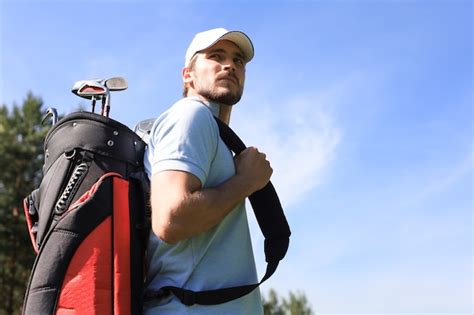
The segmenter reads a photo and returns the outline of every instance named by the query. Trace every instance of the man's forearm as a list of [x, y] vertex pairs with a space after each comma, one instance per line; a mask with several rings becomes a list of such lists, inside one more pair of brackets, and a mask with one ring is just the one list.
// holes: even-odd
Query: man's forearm
[[217, 187], [201, 189], [201, 182], [197, 177], [189, 173], [178, 171], [166, 171], [158, 173], [152, 177], [152, 229], [164, 242], [173, 243], [197, 235], [208, 230], [217, 224], [239, 203], [252, 193], [264, 187], [268, 182], [272, 173], [272, 169], [264, 154], [259, 152], [256, 148], [250, 147], [243, 151], [234, 159], [236, 170], [236, 174]]
[[197, 235], [210, 229], [216, 225], [224, 219], [226, 215], [248, 196], [252, 193], [243, 177], [238, 175], [235, 175], [217, 187], [193, 190], [175, 197], [171, 196], [175, 201], [165, 200], [155, 200], [161, 196], [152, 196], [153, 216], [153, 229], [158, 236], [168, 243], [175, 243], [184, 239]]

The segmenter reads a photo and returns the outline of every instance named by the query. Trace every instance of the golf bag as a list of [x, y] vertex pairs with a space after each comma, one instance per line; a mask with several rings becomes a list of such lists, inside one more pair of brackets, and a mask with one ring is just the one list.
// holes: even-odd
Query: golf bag
[[[157, 298], [165, 292], [172, 293], [185, 305], [201, 304], [207, 305], [224, 303], [246, 295], [271, 276], [288, 250], [290, 230], [277, 195], [271, 183], [249, 197], [259, 225], [265, 237], [266, 272], [260, 283], [235, 287], [196, 292], [171, 286], [143, 295], [145, 252], [150, 225], [149, 200], [149, 183], [144, 171], [143, 156], [146, 143], [140, 138], [147, 139], [153, 120], [145, 121], [136, 128], [138, 135], [122, 124], [107, 117], [87, 112], [79, 112], [68, 115], [53, 126], [46, 136], [44, 147], [45, 160], [41, 185], [24, 200], [24, 207], [33, 246], [37, 254], [25, 296], [23, 314], [138, 314], [142, 313], [143, 299]], [[222, 138], [228, 147], [238, 155], [246, 146], [227, 125], [216, 119]]]
[[141, 314], [142, 308], [145, 248], [149, 227], [147, 220], [148, 181], [143, 166], [144, 142], [126, 126], [110, 118], [89, 112], [78, 112], [66, 116], [50, 129], [44, 143], [44, 156], [43, 177], [38, 189], [34, 190], [23, 202], [32, 244], [37, 254], [31, 274], [24, 301], [23, 314]]

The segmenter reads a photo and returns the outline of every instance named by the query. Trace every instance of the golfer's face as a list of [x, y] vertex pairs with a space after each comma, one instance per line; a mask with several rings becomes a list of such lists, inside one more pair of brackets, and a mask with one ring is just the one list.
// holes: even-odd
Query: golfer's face
[[238, 102], [242, 96], [245, 78], [245, 62], [241, 50], [233, 43], [229, 41], [223, 40], [203, 51], [198, 54], [194, 67], [190, 73], [192, 80], [192, 86], [198, 94], [212, 101], [228, 105], [232, 105]]

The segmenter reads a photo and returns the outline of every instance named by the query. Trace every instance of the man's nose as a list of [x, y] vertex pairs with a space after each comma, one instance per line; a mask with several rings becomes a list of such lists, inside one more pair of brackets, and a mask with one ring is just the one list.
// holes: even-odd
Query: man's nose
[[223, 66], [224, 70], [229, 71], [235, 72], [236, 70], [236, 68], [234, 62], [231, 60], [226, 60]]

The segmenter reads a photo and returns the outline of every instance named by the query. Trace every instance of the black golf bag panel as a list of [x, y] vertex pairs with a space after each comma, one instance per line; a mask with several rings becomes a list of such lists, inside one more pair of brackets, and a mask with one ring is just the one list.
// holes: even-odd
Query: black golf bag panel
[[23, 314], [141, 314], [144, 273], [145, 247], [149, 229], [148, 215], [148, 180], [143, 168], [144, 142], [126, 126], [110, 118], [87, 112], [78, 112], [67, 116], [52, 127], [45, 139], [43, 177], [39, 187], [24, 200], [24, 207], [33, 246], [37, 254], [28, 285], [23, 307]]

